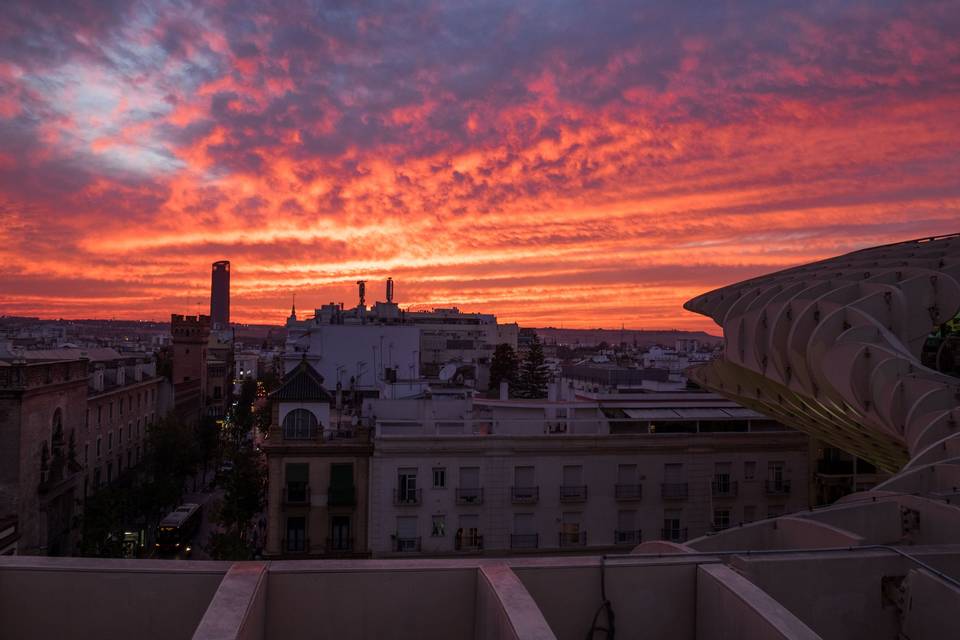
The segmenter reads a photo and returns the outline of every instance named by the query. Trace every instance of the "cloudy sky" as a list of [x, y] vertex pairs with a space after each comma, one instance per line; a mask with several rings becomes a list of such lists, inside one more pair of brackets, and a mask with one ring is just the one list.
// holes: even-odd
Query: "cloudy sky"
[[207, 312], [210, 262], [228, 258], [233, 264], [233, 318], [238, 321], [282, 322], [295, 292], [300, 310], [337, 300], [355, 304], [355, 280], [368, 278], [368, 299], [383, 299], [383, 279], [392, 274], [402, 306], [456, 306], [531, 325], [711, 328], [710, 320], [682, 311], [681, 302], [705, 290], [764, 272], [872, 245], [960, 230], [960, 14], [956, 2], [515, 2], [434, 1], [421, 3], [272, 2], [32, 2], [5, 2], [0, 17], [0, 313], [64, 317], [168, 318], [170, 312]]

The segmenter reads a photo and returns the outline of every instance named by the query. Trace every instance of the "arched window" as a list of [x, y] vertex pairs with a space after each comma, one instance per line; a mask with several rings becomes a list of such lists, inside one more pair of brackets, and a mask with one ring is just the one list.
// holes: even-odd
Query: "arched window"
[[305, 409], [299, 408], [288, 413], [284, 418], [282, 427], [284, 439], [311, 439], [316, 437], [318, 422], [315, 416], [309, 411]]

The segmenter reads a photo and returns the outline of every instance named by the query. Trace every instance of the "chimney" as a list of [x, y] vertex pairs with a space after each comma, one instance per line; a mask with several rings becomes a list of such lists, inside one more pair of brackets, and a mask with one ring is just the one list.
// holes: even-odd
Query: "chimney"
[[388, 277], [386, 284], [386, 299], [387, 303], [392, 303], [394, 294], [394, 285], [392, 277]]

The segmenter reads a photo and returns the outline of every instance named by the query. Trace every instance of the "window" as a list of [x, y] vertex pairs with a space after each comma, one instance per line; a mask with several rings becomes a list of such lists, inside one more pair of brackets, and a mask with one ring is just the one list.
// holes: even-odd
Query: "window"
[[581, 501], [586, 500], [586, 487], [583, 483], [583, 469], [581, 465], [564, 465], [562, 469], [562, 484], [560, 488], [560, 501]]
[[637, 526], [637, 510], [619, 510], [617, 516], [617, 527], [614, 542], [617, 544], [639, 544], [641, 540], [640, 532]]
[[108, 484], [113, 481], [112, 480], [112, 462], [108, 462], [107, 465], [107, 482]]
[[418, 501], [417, 488], [417, 468], [399, 468], [398, 473], [397, 498], [399, 503], [415, 503]]
[[110, 402], [108, 408], [108, 419], [112, 421], [113, 415], [113, 402]]
[[285, 545], [287, 552], [304, 552], [306, 549], [306, 518], [301, 516], [287, 518], [286, 537], [286, 543]]
[[352, 549], [351, 525], [350, 516], [333, 516], [331, 519], [331, 537], [328, 547], [333, 551], [348, 551]]
[[397, 523], [396, 544], [395, 551], [419, 551], [418, 523], [416, 516], [397, 516]]
[[744, 508], [744, 516], [743, 521], [746, 523], [750, 523], [755, 521], [756, 517], [756, 507], [753, 505], [745, 505]]
[[624, 486], [637, 484], [637, 464], [620, 464], [618, 467], [617, 483]]
[[513, 532], [510, 538], [510, 542], [511, 548], [537, 548], [539, 545], [539, 539], [534, 518], [534, 514], [530, 513], [514, 513]]
[[118, 445], [122, 446], [123, 440], [123, 432], [122, 425], [118, 430]]
[[98, 405], [97, 408], [97, 421], [98, 427], [99, 427], [102, 421], [102, 405]]
[[94, 486], [98, 488], [101, 484], [101, 471], [99, 467], [97, 467], [94, 471]]
[[460, 467], [459, 472], [459, 486], [457, 492], [457, 501], [461, 503], [469, 503], [467, 504], [481, 503], [483, 498], [483, 493], [480, 487], [480, 467]]
[[785, 464], [781, 461], [768, 462], [768, 479], [771, 483], [779, 485], [783, 483], [784, 479], [784, 470]]
[[431, 537], [445, 537], [445, 515], [434, 515], [432, 518], [432, 524]]
[[300, 408], [292, 410], [283, 418], [283, 439], [311, 439], [315, 437], [318, 427], [318, 422], [313, 413], [306, 409]]
[[89, 459], [89, 445], [87, 442], [84, 446], [84, 462], [85, 466], [88, 463]]
[[446, 484], [446, 475], [445, 477], [446, 469], [443, 467], [434, 467], [433, 470], [433, 488], [445, 488]]
[[715, 509], [713, 516], [713, 526], [715, 530], [723, 530], [729, 528], [730, 524], [730, 511], [727, 509]]
[[475, 549], [482, 548], [483, 541], [479, 531], [479, 516], [475, 514], [465, 514], [459, 516], [458, 529], [455, 536], [455, 549]]
[[682, 512], [679, 510], [665, 510], [664, 515], [664, 525], [662, 533], [663, 539], [670, 541], [680, 541], [685, 537], [685, 533], [681, 526], [681, 518]]
[[726, 462], [715, 463], [714, 475], [712, 484], [712, 488], [714, 496], [718, 495], [723, 496], [735, 493], [734, 485], [731, 481], [731, 463]]
[[309, 500], [308, 487], [309, 464], [305, 463], [291, 463], [285, 465], [285, 473], [286, 489], [285, 502], [290, 503], [304, 503]]
[[121, 418], [123, 415], [123, 399], [121, 398], [118, 402], [118, 414]]
[[108, 451], [112, 451], [113, 433], [111, 432], [109, 433], [108, 434]]
[[583, 545], [586, 541], [585, 532], [581, 531], [581, 514], [578, 512], [565, 512], [562, 514], [560, 538], [560, 546]]
[[756, 469], [756, 461], [744, 461], [744, 480], [751, 480], [755, 479]]
[[96, 455], [98, 459], [100, 458], [101, 454], [101, 437], [99, 436], [97, 437], [96, 446]]

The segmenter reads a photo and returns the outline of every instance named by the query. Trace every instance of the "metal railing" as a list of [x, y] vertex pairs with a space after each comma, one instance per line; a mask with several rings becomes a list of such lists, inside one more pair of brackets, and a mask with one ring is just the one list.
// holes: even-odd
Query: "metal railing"
[[614, 543], [618, 545], [625, 544], [635, 545], [642, 543], [642, 531], [638, 529], [639, 530], [614, 530]]
[[571, 532], [560, 532], [558, 535], [558, 544], [560, 547], [585, 546], [587, 542], [587, 532], [585, 531], [575, 533]]
[[458, 551], [479, 551], [483, 549], [483, 536], [478, 534], [472, 535], [464, 535], [456, 536], [454, 542], [454, 548]]
[[394, 490], [393, 497], [393, 503], [397, 506], [415, 506], [421, 504], [422, 498], [422, 489], [416, 489], [414, 490]]
[[533, 504], [539, 501], [539, 487], [537, 486], [519, 487], [515, 486], [511, 488], [511, 502], [515, 504]]
[[561, 502], [577, 502], [586, 501], [588, 490], [586, 485], [561, 485], [559, 494]]
[[663, 528], [661, 531], [661, 539], [674, 542], [683, 542], [687, 540], [687, 528]]
[[712, 495], [716, 498], [729, 497], [736, 497], [738, 493], [738, 482], [727, 479], [725, 480], [720, 480], [714, 479], [711, 484]]
[[685, 482], [675, 483], [661, 483], [661, 496], [665, 499], [686, 499], [689, 494], [689, 484]]
[[351, 552], [353, 549], [353, 538], [336, 538], [328, 537], [326, 543], [326, 548], [328, 553], [345, 552]]
[[310, 546], [310, 541], [309, 536], [305, 538], [290, 539], [284, 538], [281, 539], [281, 547], [285, 553], [306, 553]]
[[791, 489], [791, 485], [790, 480], [767, 480], [765, 483], [765, 490], [768, 495], [786, 495], [790, 493]]
[[404, 538], [400, 537], [394, 537], [394, 550], [397, 552], [419, 552], [421, 549], [421, 537]]
[[642, 484], [615, 484], [615, 499], [622, 501], [636, 501], [642, 499]]
[[510, 534], [510, 547], [513, 549], [534, 549], [539, 547], [539, 534]]
[[455, 499], [457, 504], [481, 504], [483, 501], [484, 493], [483, 488], [477, 487], [471, 488], [459, 488], [455, 489]]

